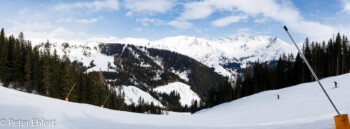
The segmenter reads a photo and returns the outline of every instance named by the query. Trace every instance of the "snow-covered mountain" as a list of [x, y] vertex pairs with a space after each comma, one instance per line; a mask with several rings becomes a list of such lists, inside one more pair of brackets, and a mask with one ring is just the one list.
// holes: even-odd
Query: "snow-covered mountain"
[[234, 74], [233, 70], [238, 67], [245, 67], [246, 63], [251, 62], [258, 61], [269, 61], [276, 60], [284, 53], [288, 54], [292, 53], [295, 55], [297, 51], [292, 45], [285, 42], [276, 37], [262, 36], [253, 36], [246, 34], [237, 34], [228, 38], [210, 39], [201, 38], [185, 36], [170, 37], [154, 41], [150, 41], [145, 39], [138, 39], [128, 38], [118, 41], [119, 43], [130, 44], [152, 48], [162, 49], [167, 50], [174, 51], [188, 56], [195, 59], [200, 62], [206, 65], [215, 69], [215, 71], [225, 76], [230, 76]]
[[[251, 129], [311, 129], [329, 129], [334, 127], [334, 122], [333, 117], [336, 113], [321, 90], [316, 82], [310, 82], [282, 89], [266, 91], [229, 102], [207, 109], [203, 110], [191, 115], [187, 114], [169, 115], [157, 115], [143, 114], [112, 110], [95, 106], [65, 101], [18, 91], [0, 86], [0, 98], [3, 98], [0, 102], [0, 114], [1, 126], [6, 126], [6, 128], [17, 128], [13, 124], [9, 126], [9, 120], [29, 120], [30, 124], [33, 118], [44, 119], [49, 121], [54, 120], [55, 125], [48, 128], [57, 129], [68, 129], [72, 128], [79, 129], [99, 128], [108, 129], [120, 128], [139, 129], [139, 128], [150, 129], [160, 128], [175, 129], [179, 128], [184, 129], [189, 129], [198, 128], [205, 129], [228, 128]], [[350, 113], [350, 104], [348, 98], [350, 98], [350, 89], [349, 84], [350, 73], [338, 76], [325, 78], [321, 80], [330, 96], [341, 113]], [[333, 82], [338, 81], [338, 88], [333, 89]], [[34, 129], [38, 128], [37, 126], [28, 126], [25, 128]], [[280, 95], [280, 99], [275, 98], [278, 93]]]
[[[134, 92], [127, 91], [138, 91], [134, 88], [144, 91], [147, 95], [148, 90], [152, 87], [156, 87], [175, 82], [184, 83], [188, 86], [175, 87], [169, 86], [162, 91], [167, 93], [175, 90], [185, 97], [190, 93], [186, 87], [189, 86], [189, 90], [200, 95], [205, 95], [208, 87], [217, 85], [217, 81], [221, 78], [209, 72], [205, 78], [206, 82], [198, 84], [198, 79], [204, 79], [204, 76], [192, 76], [199, 72], [202, 74], [207, 71], [212, 71], [201, 67], [201, 65], [182, 55], [190, 57], [212, 69], [217, 73], [223, 76], [227, 76], [233, 79], [235, 74], [235, 69], [241, 67], [245, 67], [246, 63], [253, 62], [258, 60], [263, 61], [268, 61], [277, 60], [282, 53], [296, 53], [296, 50], [291, 45], [277, 38], [266, 36], [252, 36], [245, 34], [238, 34], [228, 38], [214, 39], [209, 39], [185, 36], [170, 37], [154, 41], [143, 39], [128, 38], [117, 41], [120, 43], [99, 43], [95, 42], [83, 43], [63, 43], [37, 44], [40, 50], [48, 49], [53, 53], [55, 52], [62, 57], [67, 57], [72, 61], [76, 61], [86, 68], [87, 72], [98, 71], [102, 71], [117, 72], [112, 79], [118, 79], [120, 85], [137, 86], [133, 88], [129, 87], [125, 87], [126, 92], [130, 93], [131, 98], [135, 97]], [[195, 95], [190, 97], [181, 99], [182, 104], [190, 105], [192, 99], [199, 100]], [[138, 76], [134, 73], [144, 72], [145, 76]], [[157, 49], [171, 51], [177, 53], [172, 53], [157, 50]], [[126, 100], [127, 103], [135, 103], [139, 100], [130, 101]], [[151, 99], [145, 99], [151, 102], [156, 97]], [[105, 75], [108, 79], [109, 74]], [[197, 72], [192, 70], [197, 69]]]
[[[106, 44], [104, 43], [84, 43], [80, 44], [58, 43], [44, 43], [36, 46], [42, 51], [49, 51], [52, 53], [56, 53], [64, 58], [68, 58], [80, 67], [88, 72], [103, 72], [104, 77], [109, 81], [114, 80], [116, 85], [121, 88], [120, 93], [125, 93], [125, 103], [129, 105], [133, 103], [137, 105], [140, 98], [142, 98], [146, 103], [151, 104], [151, 102], [155, 105], [163, 107], [161, 100], [160, 94], [165, 93], [169, 95], [171, 91], [176, 91], [181, 98], [179, 101], [184, 106], [192, 106], [192, 100], [200, 101], [201, 100], [199, 96], [204, 97], [209, 87], [217, 87], [219, 79], [220, 80], [224, 78], [210, 68], [187, 56], [165, 50], [152, 49], [138, 46], [113, 43]], [[158, 87], [162, 87], [157, 97], [157, 93], [149, 93], [152, 89]]]
[[[269, 61], [276, 60], [284, 53], [288, 54], [292, 53], [296, 56], [297, 51], [292, 44], [289, 44], [276, 37], [274, 37], [259, 35], [254, 36], [247, 34], [236, 34], [226, 38], [212, 38], [208, 39], [191, 36], [183, 36], [169, 37], [158, 40], [152, 41], [146, 39], [132, 38], [127, 38], [115, 41], [116, 43], [129, 44], [133, 45], [172, 51], [188, 56], [210, 67], [214, 68], [214, 71], [224, 76], [230, 76], [235, 73], [234, 70], [239, 67], [244, 68], [247, 63], [257, 61]], [[105, 55], [99, 55], [99, 51], [98, 42], [83, 43], [75, 42], [69, 44], [74, 46], [74, 51], [79, 53], [68, 53], [70, 60], [78, 60], [84, 63], [84, 65], [88, 65], [92, 59], [99, 59], [97, 66], [89, 70], [91, 71], [96, 70], [107, 70], [107, 62], [113, 62], [109, 59], [105, 59]], [[56, 43], [56, 49], [60, 50], [63, 49], [62, 43]], [[81, 56], [81, 52], [85, 53], [88, 56]], [[83, 49], [88, 47], [90, 49]]]

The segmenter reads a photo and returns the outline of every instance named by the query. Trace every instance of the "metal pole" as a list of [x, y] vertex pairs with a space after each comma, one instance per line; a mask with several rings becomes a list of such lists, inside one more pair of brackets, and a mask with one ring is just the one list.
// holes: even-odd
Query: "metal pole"
[[320, 82], [316, 74], [315, 73], [307, 60], [304, 55], [299, 48], [292, 37], [288, 31], [287, 27], [285, 25], [284, 28], [287, 33], [298, 50], [300, 54], [307, 66], [311, 72], [313, 76], [317, 81], [323, 91], [332, 105], [339, 116], [341, 116], [340, 112], [338, 110], [331, 99], [326, 91]]
[[109, 94], [105, 100], [103, 104], [104, 106], [106, 102], [107, 101], [111, 94], [110, 92]]
[[124, 101], [123, 103], [120, 107], [119, 110], [121, 110], [121, 109], [125, 103]]
[[74, 88], [76, 84], [75, 82], [73, 86], [71, 89], [66, 98], [68, 98], [70, 94]]

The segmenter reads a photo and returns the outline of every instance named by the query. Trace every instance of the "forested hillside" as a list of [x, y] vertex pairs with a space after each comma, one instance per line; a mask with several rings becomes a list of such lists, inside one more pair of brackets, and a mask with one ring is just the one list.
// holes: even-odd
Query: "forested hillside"
[[[298, 53], [296, 57], [291, 54], [285, 54], [281, 55], [275, 66], [271, 66], [266, 62], [255, 61], [254, 63], [249, 64], [245, 70], [243, 75], [239, 75], [238, 74], [234, 89], [224, 82], [223, 81], [217, 90], [212, 88], [208, 90], [208, 101], [207, 103], [209, 107], [250, 95], [263, 91], [283, 88], [302, 83], [315, 81], [311, 73]], [[318, 77], [321, 78], [340, 75], [349, 72], [350, 68], [350, 47], [348, 39], [345, 35], [342, 36], [338, 33], [335, 38], [328, 41], [319, 42], [315, 41], [310, 42], [307, 37], [302, 48], [303, 53], [311, 65]], [[293, 50], [297, 48], [289, 48]]]
[[204, 97], [206, 96], [206, 91], [211, 87], [217, 87], [219, 81], [224, 78], [212, 69], [193, 59], [184, 55], [178, 54], [178, 53], [165, 50], [155, 49], [135, 46], [131, 45], [117, 44], [100, 44], [99, 47], [101, 47], [101, 53], [114, 56], [114, 63], [117, 67], [111, 69], [111, 75], [105, 74], [107, 78], [112, 79], [117, 79], [116, 85], [135, 85], [141, 87], [141, 88], [146, 87], [149, 89], [153, 88], [173, 82], [178, 81], [185, 83], [191, 86], [191, 89], [195, 92]]
[[[38, 94], [60, 99], [64, 99], [75, 83], [76, 85], [69, 97], [69, 101], [84, 103], [87, 103], [100, 106], [104, 102], [106, 97], [110, 94], [110, 98], [105, 105], [106, 108], [119, 109], [120, 105], [124, 104], [122, 96], [118, 96], [115, 93], [115, 89], [108, 86], [101, 73], [94, 72], [86, 73], [79, 70], [77, 66], [72, 64], [70, 60], [66, 57], [61, 58], [55, 53], [50, 53], [49, 49], [50, 45], [49, 40], [45, 45], [45, 51], [39, 51], [37, 47], [32, 47], [30, 41], [24, 39], [23, 33], [19, 33], [18, 39], [12, 35], [8, 37], [5, 34], [4, 29], [2, 29], [0, 35], [0, 78], [5, 87], [9, 87], [19, 90], [31, 93]], [[126, 107], [121, 109], [127, 109]]]

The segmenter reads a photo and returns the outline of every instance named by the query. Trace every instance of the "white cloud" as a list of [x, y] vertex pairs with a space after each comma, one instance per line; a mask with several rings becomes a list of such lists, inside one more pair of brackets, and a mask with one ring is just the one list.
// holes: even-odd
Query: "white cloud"
[[183, 20], [187, 20], [200, 19], [205, 18], [209, 16], [214, 12], [214, 8], [212, 7], [211, 6], [209, 2], [205, 1], [201, 1], [199, 2], [194, 2], [185, 4], [184, 9], [185, 7], [185, 12], [182, 13], [178, 19]]
[[212, 22], [212, 25], [216, 27], [223, 27], [229, 25], [233, 23], [235, 23], [248, 18], [247, 16], [229, 16], [227, 17], [223, 17], [225, 18], [218, 19]]
[[344, 12], [345, 12], [350, 14], [350, 2], [344, 2], [344, 7], [342, 11], [339, 13]]
[[82, 42], [80, 43], [96, 41], [97, 42], [115, 42], [119, 40], [119, 39], [113, 36], [100, 35], [94, 34], [90, 34], [83, 32], [76, 31], [70, 30], [61, 26], [55, 26], [53, 25], [49, 22], [36, 22], [29, 21], [25, 22], [15, 22], [13, 23], [13, 27], [8, 29], [7, 32], [10, 34], [17, 35], [20, 33], [18, 32], [23, 32], [25, 36], [28, 40], [31, 40], [34, 45], [40, 43], [44, 42], [48, 39], [53, 42]]
[[240, 28], [236, 30], [238, 33], [245, 33], [250, 31], [250, 28]]
[[170, 10], [175, 4], [176, 3], [172, 0], [125, 0], [124, 3], [124, 7], [130, 10], [126, 15], [129, 16], [133, 14], [134, 13], [151, 14], [160, 13], [164, 13]]
[[164, 25], [165, 23], [165, 21], [155, 18], [138, 18], [137, 17], [136, 22], [140, 22], [143, 26], [149, 26], [149, 24], [160, 25]]
[[271, 20], [265, 17], [258, 17], [253, 21], [256, 23], [264, 23], [269, 21]]
[[287, 23], [288, 27], [291, 28], [297, 32], [305, 34], [311, 39], [314, 40], [328, 40], [332, 35], [337, 33], [338, 31], [336, 28], [326, 25], [318, 23], [319, 22], [304, 21], [301, 21], [297, 22], [291, 22]]
[[30, 21], [22, 22], [14, 21], [12, 22], [13, 24], [12, 28], [9, 28], [10, 31], [16, 32], [18, 33], [22, 31], [46, 31], [51, 30], [55, 28], [55, 26], [51, 25], [50, 22], [34, 22]]
[[168, 24], [169, 25], [182, 29], [188, 29], [192, 27], [194, 25], [190, 22], [184, 21], [172, 21], [168, 22]]
[[118, 0], [103, 0], [105, 1], [101, 1], [85, 2], [79, 2], [72, 4], [61, 4], [55, 7], [56, 10], [62, 10], [60, 11], [75, 9], [90, 9], [87, 11], [99, 11], [105, 9], [114, 11], [119, 9], [119, 4]]
[[142, 28], [133, 28], [134, 31], [142, 31], [144, 29]]
[[88, 24], [95, 23], [99, 20], [103, 19], [103, 17], [99, 17], [99, 18], [83, 19], [76, 19], [68, 18], [62, 19], [58, 19], [57, 22], [64, 22], [69, 23], [74, 22], [82, 24]]
[[24, 8], [20, 10], [19, 9], [19, 14], [23, 14], [21, 15], [27, 14], [30, 10], [28, 8]]
[[125, 16], [132, 16], [133, 14], [134, 13], [130, 11], [126, 13]]
[[86, 40], [88, 42], [96, 42], [111, 43], [117, 43], [120, 39], [116, 37], [112, 36], [103, 36], [99, 37], [93, 37]]
[[79, 23], [86, 24], [93, 23], [97, 22], [98, 19], [97, 18], [93, 18], [91, 19], [77, 19], [76, 22]]
[[[203, 1], [191, 2], [186, 4], [184, 12], [177, 18], [179, 19], [186, 20], [190, 20], [201, 19], [206, 18], [211, 15], [216, 11], [225, 11], [235, 13], [243, 13], [253, 18], [258, 16], [264, 18], [269, 19], [280, 22], [288, 26], [292, 30], [299, 33], [304, 34], [309, 37], [313, 40], [326, 40], [324, 39], [330, 37], [337, 32], [335, 28], [328, 25], [306, 20], [301, 16], [299, 12], [290, 1], [286, 0], [285, 1], [269, 0], [205, 0]], [[235, 18], [224, 18], [213, 22], [213, 25], [224, 26], [235, 22]]]

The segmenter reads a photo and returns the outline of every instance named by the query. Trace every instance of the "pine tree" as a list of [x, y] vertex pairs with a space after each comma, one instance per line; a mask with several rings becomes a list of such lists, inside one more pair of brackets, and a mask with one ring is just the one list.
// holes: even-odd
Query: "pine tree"
[[347, 69], [348, 69], [348, 65], [346, 65], [347, 63], [346, 58], [347, 60], [348, 54], [348, 50], [347, 46], [348, 48], [348, 43], [347, 39], [343, 34], [342, 47], [342, 60], [341, 69], [342, 67], [341, 72], [341, 74], [346, 73]]
[[26, 91], [30, 93], [32, 92], [32, 48], [30, 44], [28, 44], [28, 46], [26, 48], [26, 54], [25, 67], [24, 65], [25, 69], [25, 79]]
[[2, 82], [3, 82], [6, 87], [9, 85], [10, 81], [10, 70], [8, 56], [9, 52], [9, 44], [5, 37], [3, 29], [2, 30], [0, 35], [0, 39], [2, 43], [1, 46], [2, 46], [0, 55], [0, 74], [1, 72], [0, 78]]
[[[311, 52], [309, 44], [309, 40], [307, 37], [304, 43], [305, 45], [303, 51], [304, 49], [303, 53], [305, 57], [309, 62], [311, 64], [313, 63], [311, 59]], [[305, 76], [304, 80], [307, 82], [309, 82], [313, 80], [313, 78], [310, 71], [308, 70], [304, 70], [304, 78]]]
[[2, 27], [0, 34], [0, 53], [1, 53], [2, 48], [5, 43], [5, 33], [3, 28]]
[[338, 33], [336, 37], [336, 39], [334, 45], [335, 51], [334, 49], [335, 55], [334, 54], [335, 62], [335, 75], [339, 75], [339, 74], [341, 70], [340, 65], [341, 67], [341, 61], [340, 63], [341, 59], [342, 45], [341, 46], [342, 40], [342, 39], [339, 33]]
[[62, 63], [57, 54], [57, 52], [55, 49], [54, 52], [52, 56], [49, 56], [52, 58], [49, 60], [51, 65], [50, 68], [50, 74], [49, 72], [51, 87], [49, 87], [49, 91], [52, 97], [59, 98], [65, 99], [63, 98], [66, 96], [61, 96], [62, 88]]
[[14, 40], [13, 44], [12, 55], [12, 61], [11, 65], [12, 67], [11, 71], [13, 71], [10, 73], [13, 73], [12, 80], [16, 82], [15, 83], [14, 87], [22, 87], [24, 80], [23, 72], [22, 67], [23, 66], [22, 63], [22, 58], [21, 60], [22, 55], [20, 51], [20, 44], [18, 40]]
[[[62, 87], [61, 97], [64, 98], [68, 94], [72, 87], [75, 83], [73, 72], [73, 71], [70, 65], [71, 63], [69, 59], [67, 58], [66, 58], [63, 64], [63, 66]], [[71, 95], [70, 93], [70, 100], [75, 101], [77, 101], [76, 86], [74, 90], [73, 88]]]
[[334, 68], [335, 68], [334, 65], [335, 67], [334, 63], [335, 61], [334, 54], [335, 56], [334, 52], [334, 48], [333, 41], [331, 38], [328, 42], [327, 47], [327, 52], [328, 62], [328, 66], [327, 70], [328, 68], [327, 74], [328, 76], [332, 76], [335, 75]]
[[32, 84], [32, 89], [37, 91], [40, 94], [45, 94], [45, 91], [42, 79], [43, 79], [43, 60], [44, 56], [40, 56], [40, 52], [38, 51], [38, 47], [34, 47], [32, 54], [33, 61], [32, 62], [32, 74], [33, 72], [32, 78], [33, 86]]
[[[242, 96], [242, 78], [240, 74], [241, 73], [237, 73], [237, 75], [235, 85], [235, 96], [236, 94], [235, 99], [243, 97]], [[239, 69], [238, 71], [240, 71]]]
[[285, 62], [283, 59], [283, 55], [282, 57], [281, 55], [277, 63], [276, 69], [277, 77], [276, 75], [277, 79], [277, 89], [282, 88], [286, 86], [285, 81], [286, 80], [285, 71], [286, 67]]
[[208, 91], [207, 95], [208, 93], [207, 99], [207, 105], [209, 108], [215, 106], [216, 104], [216, 91], [214, 87], [210, 87], [208, 90]]
[[43, 72], [43, 77], [42, 81], [43, 83], [43, 88], [45, 92], [45, 95], [51, 96], [50, 90], [48, 90], [52, 87], [51, 78], [51, 69], [50, 52], [49, 50], [45, 50], [43, 58], [43, 70], [42, 68]]
[[304, 81], [304, 65], [306, 64], [304, 64], [302, 59], [301, 58], [299, 53], [298, 53], [295, 60], [293, 71], [294, 72], [293, 74], [295, 79], [295, 83], [293, 84], [303, 83]]

